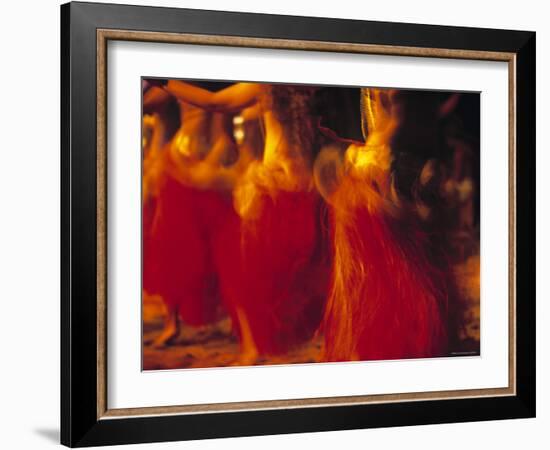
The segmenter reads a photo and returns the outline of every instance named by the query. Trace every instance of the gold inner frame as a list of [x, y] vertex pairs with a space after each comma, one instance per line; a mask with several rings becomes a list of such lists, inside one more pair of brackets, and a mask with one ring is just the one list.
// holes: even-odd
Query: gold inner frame
[[[152, 32], [104, 29], [97, 29], [97, 234], [97, 420], [134, 416], [148, 416], [174, 414], [216, 413], [236, 411], [353, 405], [358, 404], [388, 403], [406, 401], [438, 400], [483, 397], [512, 396], [516, 394], [516, 237], [515, 233], [516, 213], [515, 129], [516, 125], [516, 53], [447, 49], [313, 41], [304, 41], [227, 36]], [[373, 54], [400, 56], [428, 57], [499, 61], [508, 63], [509, 85], [509, 268], [509, 354], [508, 388], [496, 388], [422, 392], [278, 400], [236, 402], [193, 405], [157, 406], [132, 408], [108, 409], [107, 400], [107, 239], [106, 219], [107, 191], [106, 185], [107, 157], [107, 44], [108, 40], [114, 40], [242, 47]]]

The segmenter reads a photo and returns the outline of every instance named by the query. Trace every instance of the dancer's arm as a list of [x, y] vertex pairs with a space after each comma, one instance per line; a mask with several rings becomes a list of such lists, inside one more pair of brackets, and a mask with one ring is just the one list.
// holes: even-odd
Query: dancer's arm
[[151, 113], [157, 111], [166, 105], [170, 98], [169, 93], [158, 87], [153, 86], [144, 93], [143, 98], [143, 111], [146, 113]]
[[225, 112], [236, 111], [250, 106], [258, 102], [261, 86], [254, 83], [238, 83], [222, 90], [217, 92], [212, 92], [202, 88], [177, 80], [169, 80], [164, 89], [169, 93], [173, 95], [178, 99], [182, 101], [213, 112]]
[[260, 104], [258, 103], [257, 103], [252, 106], [248, 107], [240, 112], [240, 116], [242, 117], [245, 122], [248, 121], [260, 119], [262, 117], [262, 113], [263, 111]]
[[313, 168], [313, 175], [315, 184], [320, 194], [330, 204], [332, 196], [339, 186], [342, 181], [344, 174], [344, 158], [346, 150], [346, 146], [340, 142], [334, 142], [324, 146], [316, 157]]

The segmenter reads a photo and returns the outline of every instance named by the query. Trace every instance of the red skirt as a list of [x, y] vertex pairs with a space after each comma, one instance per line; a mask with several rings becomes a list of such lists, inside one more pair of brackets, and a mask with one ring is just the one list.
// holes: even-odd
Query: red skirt
[[332, 214], [332, 236], [334, 256], [334, 265], [331, 290], [324, 318], [325, 346], [325, 356], [328, 361], [397, 359], [442, 356], [447, 353], [447, 323], [446, 316], [448, 295], [447, 282], [448, 272], [442, 262], [436, 263], [427, 235], [413, 222], [395, 218], [368, 202], [360, 206], [347, 201], [362, 189], [360, 183], [346, 180], [339, 190]]
[[240, 226], [240, 239], [227, 239], [235, 244], [231, 253], [240, 259], [240, 268], [229, 264], [221, 281], [230, 310], [241, 309], [246, 315], [255, 344], [260, 354], [281, 354], [312, 337], [320, 323], [328, 286], [329, 266], [324, 249], [327, 240], [323, 236], [321, 202], [317, 193], [279, 191], [273, 198], [266, 194], [261, 199], [261, 212], [258, 218], [253, 220], [243, 220]]
[[167, 175], [155, 203], [154, 213], [144, 208], [143, 235], [143, 286], [150, 294], [160, 294], [169, 310], [178, 312], [182, 320], [191, 325], [202, 325], [215, 320], [220, 304], [219, 283], [212, 246], [213, 236], [218, 228], [223, 227], [225, 222], [235, 217], [230, 196], [216, 191], [201, 190], [185, 186]]

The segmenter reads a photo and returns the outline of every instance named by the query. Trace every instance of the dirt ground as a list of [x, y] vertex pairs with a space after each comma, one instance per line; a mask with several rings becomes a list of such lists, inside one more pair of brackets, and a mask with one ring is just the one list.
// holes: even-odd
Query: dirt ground
[[[161, 297], [143, 295], [143, 370], [219, 367], [239, 365], [239, 345], [237, 339], [231, 332], [231, 322], [229, 318], [224, 318], [213, 324], [200, 327], [193, 327], [183, 324], [179, 335], [172, 344], [161, 348], [156, 348], [152, 341], [162, 331], [164, 317], [166, 313]], [[260, 359], [255, 363], [259, 365], [270, 364], [309, 363], [320, 361], [321, 339], [316, 338], [283, 356]]]
[[[231, 322], [229, 318], [224, 318], [213, 324], [200, 327], [193, 327], [182, 324], [179, 336], [168, 346], [157, 348], [153, 345], [154, 338], [161, 332], [166, 312], [161, 297], [143, 294], [143, 370], [219, 367], [239, 365], [239, 343], [231, 331]], [[450, 356], [471, 355], [479, 354], [480, 321], [479, 308], [479, 280], [474, 280], [479, 271], [479, 260], [470, 260], [455, 269], [458, 277], [469, 280], [468, 284], [463, 282], [461, 296], [463, 303], [462, 321], [458, 333], [458, 342], [454, 343]], [[283, 356], [263, 358], [257, 361], [257, 365], [270, 364], [309, 363], [320, 361], [322, 337], [317, 337]]]

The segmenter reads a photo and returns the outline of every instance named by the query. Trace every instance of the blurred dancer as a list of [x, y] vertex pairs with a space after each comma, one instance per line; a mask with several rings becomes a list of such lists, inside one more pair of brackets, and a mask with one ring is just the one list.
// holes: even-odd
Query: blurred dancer
[[310, 338], [319, 324], [326, 292], [326, 262], [322, 256], [323, 238], [320, 223], [320, 199], [314, 188], [311, 170], [317, 136], [313, 111], [313, 89], [309, 87], [239, 83], [215, 93], [178, 81], [170, 80], [164, 89], [181, 100], [213, 112], [231, 112], [254, 108], [260, 114], [265, 132], [265, 141], [260, 161], [252, 161], [237, 182], [233, 190], [234, 206], [241, 219], [240, 239], [226, 239], [234, 243], [233, 255], [240, 261], [240, 265], [228, 264], [226, 255], [220, 269], [222, 294], [227, 302], [241, 337], [241, 364], [254, 363], [260, 355], [282, 353]]
[[[218, 282], [211, 245], [212, 237], [218, 227], [223, 225], [225, 220], [230, 222], [236, 218], [231, 201], [231, 170], [227, 168], [237, 151], [232, 137], [231, 118], [222, 114], [209, 112], [184, 102], [179, 102], [180, 127], [166, 143], [159, 138], [153, 139], [144, 159], [143, 172], [144, 212], [143, 279], [144, 289], [149, 293], [162, 295], [168, 313], [163, 332], [155, 339], [154, 346], [162, 346], [168, 344], [179, 335], [180, 319], [188, 324], [196, 326], [208, 324], [216, 319], [220, 301]], [[166, 102], [170, 101], [170, 95], [157, 87], [152, 87], [144, 97], [144, 110], [162, 110]], [[153, 214], [148, 206], [147, 198], [154, 198], [154, 209]], [[153, 136], [158, 137], [163, 130], [157, 129]]]
[[447, 272], [444, 260], [436, 257], [428, 235], [421, 224], [416, 205], [403, 193], [413, 185], [400, 186], [393, 166], [396, 150], [408, 145], [414, 153], [417, 147], [431, 146], [436, 108], [429, 105], [421, 105], [425, 109], [415, 116], [409, 116], [410, 99], [407, 93], [391, 90], [363, 89], [361, 98], [365, 143], [335, 140], [326, 143], [315, 164], [315, 179], [319, 190], [331, 207], [332, 243], [334, 258], [330, 293], [324, 317], [325, 359], [331, 361], [390, 359], [441, 356], [447, 353], [447, 307], [448, 293]]

